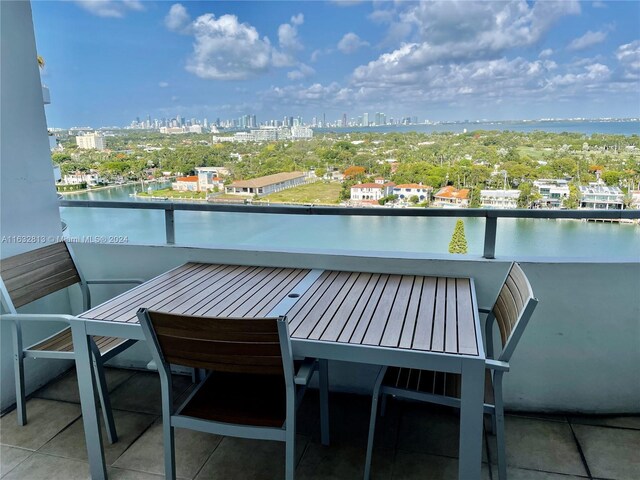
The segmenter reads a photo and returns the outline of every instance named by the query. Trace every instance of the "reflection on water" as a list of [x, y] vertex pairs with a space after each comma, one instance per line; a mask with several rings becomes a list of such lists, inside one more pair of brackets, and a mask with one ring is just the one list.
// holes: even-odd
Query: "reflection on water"
[[[294, 248], [433, 253], [446, 254], [457, 218], [428, 218], [408, 217], [318, 216], [175, 211], [176, 243], [186, 245], [228, 247], [239, 246], [247, 248]], [[496, 256], [594, 257], [607, 257], [640, 259], [640, 226], [584, 222], [570, 220], [498, 219]], [[62, 208], [62, 216], [68, 225], [68, 235], [72, 237], [103, 235], [127, 235], [130, 243], [143, 244], [163, 244], [165, 240], [164, 212], [157, 210]], [[464, 218], [464, 225], [470, 255], [482, 255], [484, 240], [484, 218]], [[129, 194], [136, 188], [140, 192], [140, 185], [121, 187], [65, 196], [70, 199], [113, 200], [130, 200]]]

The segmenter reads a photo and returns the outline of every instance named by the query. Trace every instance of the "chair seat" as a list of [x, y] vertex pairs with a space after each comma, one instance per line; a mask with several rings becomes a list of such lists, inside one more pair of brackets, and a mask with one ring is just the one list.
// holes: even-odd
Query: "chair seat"
[[284, 378], [280, 375], [267, 375], [214, 372], [205, 381], [191, 400], [177, 414], [208, 420], [230, 423], [257, 426], [282, 427], [286, 418], [286, 396]]
[[[73, 342], [71, 328], [67, 327], [56, 334], [26, 349], [26, 351], [43, 351], [66, 352], [73, 352]], [[94, 336], [93, 339], [102, 355], [106, 353], [128, 341], [128, 339], [124, 338], [101, 336]]]
[[[389, 367], [382, 382], [382, 386], [430, 394], [450, 397], [459, 399], [461, 396], [461, 375], [454, 373], [437, 372], [428, 370], [423, 370], [393, 367]], [[494, 405], [492, 378], [490, 369], [485, 369], [485, 403]]]

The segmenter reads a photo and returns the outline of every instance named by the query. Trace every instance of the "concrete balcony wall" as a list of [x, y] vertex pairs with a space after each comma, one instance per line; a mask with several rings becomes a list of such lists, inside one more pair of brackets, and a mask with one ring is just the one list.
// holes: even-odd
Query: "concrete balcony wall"
[[[640, 300], [638, 293], [640, 281], [640, 263], [588, 262], [516, 258], [489, 260], [470, 257], [459, 260], [450, 257], [436, 258], [410, 254], [357, 254], [333, 251], [316, 252], [302, 251], [260, 251], [193, 248], [188, 247], [76, 244], [75, 250], [83, 269], [89, 277], [140, 277], [148, 279], [184, 262], [194, 261], [402, 273], [444, 275], [465, 275], [475, 278], [479, 305], [491, 305], [511, 260], [521, 261], [540, 303], [511, 362], [513, 371], [505, 376], [505, 399], [510, 409], [544, 411], [571, 411], [591, 413], [640, 413]], [[350, 364], [331, 369], [331, 388], [363, 392], [370, 391], [377, 367]], [[149, 359], [145, 344], [140, 344], [114, 359], [115, 365], [143, 367]], [[100, 301], [120, 292], [110, 287], [94, 291], [95, 301]], [[72, 301], [77, 308], [80, 296], [72, 295]]]

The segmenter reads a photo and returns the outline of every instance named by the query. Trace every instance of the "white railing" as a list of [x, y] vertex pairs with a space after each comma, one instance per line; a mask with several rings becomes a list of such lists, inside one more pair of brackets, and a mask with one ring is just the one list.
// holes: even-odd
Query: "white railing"
[[497, 227], [497, 219], [502, 218], [559, 219], [589, 219], [616, 220], [627, 219], [636, 220], [640, 219], [640, 210], [589, 210], [507, 209], [503, 210], [493, 209], [438, 209], [416, 208], [395, 209], [387, 208], [356, 208], [313, 206], [277, 206], [221, 204], [204, 204], [161, 202], [136, 202], [69, 200], [60, 200], [60, 206], [65, 207], [100, 208], [163, 210], [165, 214], [165, 232], [167, 244], [175, 244], [175, 233], [174, 210], [263, 214], [353, 216], [418, 217], [480, 217], [485, 219], [483, 258], [494, 259]]

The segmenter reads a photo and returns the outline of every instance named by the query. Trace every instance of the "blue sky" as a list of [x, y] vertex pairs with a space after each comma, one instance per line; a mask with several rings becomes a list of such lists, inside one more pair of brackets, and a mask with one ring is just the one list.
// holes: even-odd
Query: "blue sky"
[[307, 1], [218, 2], [86, 1], [33, 1], [32, 6], [37, 46], [46, 63], [41, 77], [51, 90], [52, 104], [45, 107], [50, 127], [125, 125], [137, 117], [236, 118], [243, 114], [257, 114], [258, 121], [301, 115], [307, 122], [326, 113], [327, 120], [383, 112], [389, 117], [416, 116], [421, 120], [573, 118], [578, 117], [640, 117], [640, 2], [509, 1], [497, 2], [444, 1], [412, 2]]

